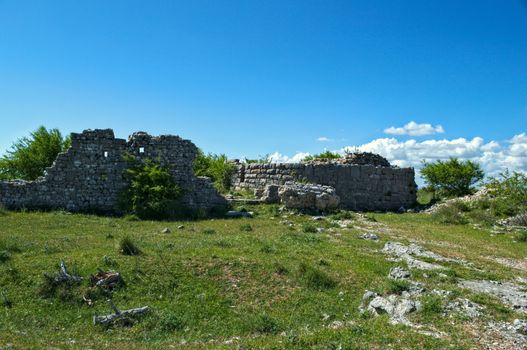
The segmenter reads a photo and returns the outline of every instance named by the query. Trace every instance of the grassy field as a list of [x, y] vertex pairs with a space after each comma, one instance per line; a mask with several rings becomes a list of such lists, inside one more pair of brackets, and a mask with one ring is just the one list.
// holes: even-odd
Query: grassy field
[[[380, 214], [354, 215], [347, 227], [341, 227], [329, 218], [315, 222], [310, 216], [278, 213], [274, 206], [258, 206], [254, 218], [230, 220], [216, 219], [188, 222], [151, 222], [54, 212], [44, 213], [4, 212], [0, 217], [0, 348], [120, 349], [155, 348], [199, 349], [203, 348], [238, 349], [266, 348], [273, 349], [463, 349], [480, 348], [478, 332], [483, 329], [485, 320], [511, 321], [522, 316], [504, 306], [495, 298], [461, 289], [456, 284], [460, 278], [508, 281], [520, 277], [527, 278], [527, 271], [500, 264], [495, 257], [519, 262], [526, 257], [527, 243], [514, 241], [511, 235], [492, 236], [488, 230], [462, 225], [438, 225], [426, 214]], [[399, 287], [387, 278], [391, 267], [402, 264], [389, 260], [380, 250], [388, 240], [406, 243], [415, 242], [432, 251], [447, 257], [461, 258], [473, 263], [476, 269], [450, 262], [444, 273], [413, 271], [413, 279], [423, 284], [427, 289], [442, 288], [477, 302], [486, 308], [485, 317], [476, 321], [460, 316], [444, 316], [440, 300], [427, 297], [423, 311], [410, 315], [411, 321], [442, 333], [443, 337], [434, 337], [404, 325], [392, 325], [386, 315], [376, 317], [358, 312], [362, 296], [367, 289], [386, 295]], [[126, 285], [113, 292], [111, 298], [121, 310], [149, 305], [153, 311], [131, 326], [105, 328], [92, 324], [92, 316], [113, 312], [106, 300], [111, 296], [89, 288], [87, 279], [99, 269], [121, 272]], [[61, 260], [85, 280], [79, 285], [45, 294], [43, 273], [55, 273]], [[121, 255], [119, 242], [126, 236], [142, 251], [138, 256]], [[377, 241], [357, 239], [364, 230], [376, 231], [381, 238]], [[93, 300], [90, 306], [83, 298]]]

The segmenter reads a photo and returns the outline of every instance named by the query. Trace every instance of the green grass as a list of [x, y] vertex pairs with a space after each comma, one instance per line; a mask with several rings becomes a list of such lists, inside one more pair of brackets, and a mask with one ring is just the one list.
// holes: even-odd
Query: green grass
[[[296, 224], [292, 229], [280, 224], [273, 206], [257, 206], [255, 218], [232, 220], [219, 219], [187, 222], [155, 222], [62, 213], [10, 212], [0, 216], [0, 251], [6, 251], [9, 257], [0, 263], [0, 348], [10, 343], [16, 348], [95, 348], [132, 349], [145, 348], [164, 349], [173, 346], [179, 349], [223, 348], [316, 349], [414, 348], [443, 349], [452, 343], [454, 348], [467, 349], [475, 346], [475, 340], [463, 335], [463, 323], [459, 320], [443, 322], [435, 312], [437, 305], [431, 304], [425, 319], [451, 335], [451, 339], [438, 339], [420, 334], [406, 327], [391, 325], [386, 317], [362, 317], [358, 310], [363, 292], [381, 287], [383, 293], [400, 291], [408, 286], [386, 284], [388, 272], [395, 265], [375, 250], [392, 237], [381, 233], [381, 243], [357, 239], [356, 229], [335, 228], [334, 232], [304, 232], [304, 227], [324, 227], [324, 221], [314, 223], [309, 216], [293, 215], [287, 217]], [[396, 232], [398, 241], [418, 240], [426, 247], [440, 254], [466, 258], [499, 279], [512, 279], [522, 273], [485, 258], [490, 255], [520, 260], [525, 254], [525, 244], [507, 235], [491, 237], [489, 232], [462, 225], [436, 224], [428, 214], [368, 214], [371, 221], [388, 225]], [[153, 312], [131, 326], [106, 329], [92, 325], [92, 317], [113, 312], [106, 301], [108, 295], [94, 295], [86, 280], [99, 269], [120, 271], [126, 285], [112, 293], [111, 297], [120, 310], [149, 305]], [[426, 276], [416, 271], [413, 278], [431, 288], [437, 287], [455, 289], [457, 277], [486, 277], [455, 263], [448, 265], [446, 278], [432, 271]], [[41, 293], [46, 283], [44, 273], [56, 273], [60, 259], [85, 280], [79, 285], [57, 286], [48, 293]], [[503, 310], [492, 300], [484, 300], [493, 313], [502, 319], [511, 320], [518, 316]], [[142, 252], [138, 255], [121, 255], [124, 237]], [[332, 320], [352, 321], [351, 325], [336, 329], [327, 327]], [[90, 307], [82, 298], [93, 295], [93, 303]], [[169, 235], [160, 233], [166, 226], [174, 233]], [[457, 291], [460, 295], [471, 296], [467, 291]]]

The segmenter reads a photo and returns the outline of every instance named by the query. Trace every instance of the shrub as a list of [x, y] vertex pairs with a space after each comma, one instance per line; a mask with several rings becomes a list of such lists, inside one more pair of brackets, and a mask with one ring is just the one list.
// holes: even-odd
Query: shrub
[[0, 179], [16, 179], [33, 180], [43, 175], [46, 168], [52, 165], [58, 154], [68, 148], [71, 142], [68, 137], [64, 138], [58, 129], [47, 129], [42, 126], [28, 136], [17, 140], [0, 160]]
[[329, 275], [325, 272], [314, 267], [308, 265], [302, 262], [299, 267], [299, 271], [300, 277], [309, 288], [318, 290], [329, 289], [334, 288], [338, 283]]
[[439, 160], [432, 163], [423, 162], [423, 167], [420, 172], [424, 180], [432, 190], [441, 196], [462, 196], [472, 193], [474, 185], [483, 179], [484, 173], [479, 164], [471, 161], [461, 161], [456, 158], [451, 158], [447, 161], [443, 161]]
[[141, 251], [134, 242], [129, 236], [124, 236], [119, 242], [119, 250], [121, 254], [126, 255], [133, 256], [141, 254]]
[[332, 151], [324, 151], [324, 152], [317, 154], [308, 156], [303, 159], [302, 162], [307, 162], [319, 160], [325, 160], [338, 159], [342, 157], [340, 154], [331, 152]]
[[463, 207], [455, 204], [457, 202], [453, 202], [455, 203], [443, 205], [436, 209], [436, 210], [432, 215], [433, 220], [439, 223], [444, 224], [466, 224], [469, 222], [463, 214]]
[[500, 174], [498, 178], [491, 178], [486, 186], [494, 197], [494, 207], [493, 209], [497, 215], [503, 215], [511, 216], [521, 212], [527, 209], [527, 175], [523, 173], [517, 172], [510, 173], [508, 170]]
[[140, 219], [166, 219], [175, 218], [181, 216], [183, 211], [180, 201], [183, 192], [176, 182], [168, 169], [147, 159], [143, 164], [129, 157], [127, 159], [131, 165], [126, 173], [129, 183], [128, 187], [121, 195], [121, 204], [124, 210], [129, 214], [137, 215]]
[[199, 149], [199, 153], [194, 163], [194, 175], [210, 177], [218, 191], [222, 193], [225, 193], [229, 191], [231, 187], [231, 178], [234, 171], [234, 165], [228, 161], [226, 154], [214, 154], [210, 153], [206, 155]]

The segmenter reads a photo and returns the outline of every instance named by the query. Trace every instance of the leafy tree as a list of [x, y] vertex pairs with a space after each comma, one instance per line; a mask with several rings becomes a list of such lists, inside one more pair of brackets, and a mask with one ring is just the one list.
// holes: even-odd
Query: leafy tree
[[71, 141], [69, 137], [64, 138], [58, 129], [51, 129], [47, 130], [45, 127], [41, 126], [27, 137], [18, 139], [0, 160], [0, 179], [15, 179], [34, 180], [45, 173], [43, 171], [53, 163], [59, 153], [69, 148]]
[[126, 174], [129, 182], [129, 187], [121, 194], [121, 203], [124, 210], [128, 213], [136, 215], [142, 219], [168, 219], [175, 218], [181, 215], [183, 209], [180, 203], [180, 199], [183, 193], [182, 189], [177, 185], [172, 175], [168, 169], [150, 160], [146, 160], [143, 164], [131, 157], [127, 158], [131, 165], [127, 170]]
[[206, 176], [211, 178], [215, 186], [220, 192], [224, 193], [229, 191], [231, 186], [231, 179], [234, 169], [234, 165], [229, 162], [225, 154], [205, 154], [200, 150], [197, 158], [194, 163], [194, 173], [198, 176]]
[[484, 173], [479, 164], [469, 160], [465, 161], [461, 161], [456, 158], [451, 158], [446, 161], [439, 160], [432, 163], [423, 162], [423, 167], [420, 172], [429, 188], [441, 195], [450, 196], [460, 196], [472, 193], [474, 185], [483, 179]]

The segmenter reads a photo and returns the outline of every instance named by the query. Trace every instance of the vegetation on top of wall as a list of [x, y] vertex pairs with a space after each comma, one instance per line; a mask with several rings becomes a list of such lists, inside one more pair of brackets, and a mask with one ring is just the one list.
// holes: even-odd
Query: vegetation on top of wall
[[170, 219], [180, 217], [183, 210], [180, 200], [183, 192], [168, 169], [150, 160], [140, 162], [131, 157], [126, 157], [130, 164], [130, 166], [125, 173], [130, 184], [121, 195], [121, 205], [126, 213], [136, 215], [142, 219]]
[[266, 164], [271, 163], [271, 158], [270, 154], [267, 154], [263, 155], [259, 155], [258, 158], [254, 159], [251, 159], [245, 158], [244, 161], [246, 164]]
[[234, 165], [230, 162], [225, 154], [214, 154], [210, 153], [206, 154], [199, 150], [199, 154], [194, 163], [194, 172], [196, 176], [206, 176], [211, 178], [217, 190], [222, 193], [225, 193], [229, 191], [231, 187], [231, 178], [234, 171]]
[[58, 154], [70, 147], [71, 143], [70, 137], [63, 137], [61, 133], [58, 129], [47, 129], [43, 126], [41, 126], [28, 136], [18, 139], [0, 160], [0, 179], [9, 180], [16, 179], [33, 180], [43, 175], [46, 168], [52, 165]]
[[456, 158], [451, 158], [446, 161], [438, 160], [431, 163], [423, 161], [423, 167], [420, 172], [429, 189], [437, 195], [441, 197], [454, 197], [466, 195], [473, 193], [475, 185], [484, 178], [484, 173], [479, 164], [469, 160], [463, 161]]
[[527, 217], [527, 175], [522, 173], [505, 171], [499, 177], [493, 178], [482, 187], [483, 191], [474, 196], [467, 199], [458, 199], [450, 200], [445, 203], [440, 205], [434, 212], [434, 217], [438, 222], [445, 223], [461, 224], [468, 223], [481, 224], [489, 226], [495, 225], [499, 221], [506, 218], [515, 217], [513, 224], [517, 226], [525, 226], [523, 217]]
[[306, 156], [302, 161], [303, 162], [307, 162], [319, 160], [325, 160], [338, 159], [342, 157], [340, 154], [329, 151], [325, 151], [323, 152], [318, 154]]

